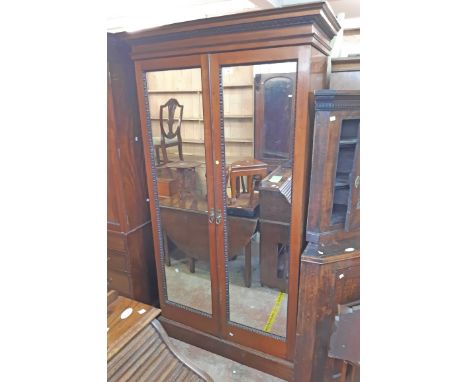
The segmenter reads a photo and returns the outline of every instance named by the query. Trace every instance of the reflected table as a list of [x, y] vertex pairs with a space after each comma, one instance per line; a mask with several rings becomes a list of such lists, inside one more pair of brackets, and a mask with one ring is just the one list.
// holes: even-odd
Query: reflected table
[[[164, 252], [166, 265], [170, 265], [169, 251], [168, 246], [168, 239], [189, 258], [190, 272], [195, 272], [195, 260], [202, 260], [209, 263], [210, 259], [210, 252], [208, 212], [206, 200], [200, 197], [187, 197], [180, 199], [178, 197], [160, 198], [160, 207], [163, 232]], [[251, 241], [253, 236], [257, 230], [258, 219], [233, 216], [228, 216], [228, 259], [230, 260], [241, 254], [245, 254], [244, 277], [245, 286], [251, 287]]]

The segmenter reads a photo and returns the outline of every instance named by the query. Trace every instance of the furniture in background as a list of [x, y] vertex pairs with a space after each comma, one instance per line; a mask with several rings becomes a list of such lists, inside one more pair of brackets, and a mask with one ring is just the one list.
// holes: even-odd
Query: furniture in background
[[261, 183], [259, 188], [260, 196], [260, 214], [259, 223], [261, 227], [262, 234], [260, 237], [260, 278], [261, 284], [284, 291], [288, 290], [290, 248], [289, 246], [291, 213], [291, 194], [292, 172], [291, 168], [278, 166], [275, 170], [268, 175]]
[[239, 198], [240, 194], [240, 185], [239, 178], [243, 177], [247, 177], [247, 192], [250, 196], [251, 200], [253, 198], [254, 186], [254, 177], [264, 178], [267, 174], [267, 164], [258, 160], [252, 158], [248, 160], [242, 160], [231, 163], [230, 170], [230, 175], [231, 197], [235, 199]]
[[330, 85], [330, 89], [337, 90], [360, 90], [360, 56], [354, 56], [352, 57], [338, 57], [332, 58], [331, 63]]
[[146, 177], [144, 166], [143, 149], [135, 84], [133, 63], [130, 58], [128, 45], [114, 35], [108, 34], [107, 41], [108, 52], [107, 109], [107, 248], [107, 280], [109, 288], [117, 290], [121, 295], [151, 304], [156, 304], [158, 299], [156, 283], [153, 243]]
[[335, 382], [347, 372], [348, 367], [343, 360], [329, 357], [330, 340], [334, 330], [335, 316], [339, 314], [338, 307], [359, 300], [360, 296], [360, 251], [345, 252], [338, 245], [330, 255], [323, 255], [309, 243], [301, 257], [301, 273], [299, 289], [299, 300], [297, 322], [294, 381], [309, 382], [321, 381], [326, 382]]
[[[302, 253], [309, 179], [308, 160], [310, 152], [309, 93], [327, 86], [327, 64], [331, 41], [341, 26], [326, 1], [192, 21], [164, 26], [145, 31], [122, 35], [131, 46], [136, 75], [142, 130], [145, 142], [145, 158], [154, 233], [154, 245], [162, 314], [160, 321], [171, 336], [287, 380], [293, 377], [298, 302], [299, 260]], [[253, 117], [242, 92], [251, 93], [251, 85], [230, 83], [223, 81], [237, 71], [250, 69], [253, 81], [254, 70], [270, 65], [273, 73], [279, 73], [276, 64], [288, 63], [293, 70], [296, 89], [289, 112], [292, 132], [288, 158], [294, 158], [291, 170], [293, 175], [290, 199], [291, 203], [289, 235], [289, 265], [284, 323], [284, 330], [279, 335], [260, 328], [247, 321], [240, 323], [234, 315], [233, 293], [240, 290], [236, 303], [241, 304], [244, 287], [232, 285], [229, 270], [229, 259], [233, 253], [230, 247], [241, 248], [246, 246], [257, 229], [257, 220], [228, 215], [225, 174], [229, 162], [255, 156], [248, 153], [253, 139], [246, 136], [238, 139], [227, 136], [230, 131], [241, 131]], [[184, 73], [192, 73], [195, 68], [199, 73], [197, 85], [186, 89], [187, 96], [196, 94], [203, 116], [198, 115], [196, 128], [184, 131], [198, 148], [197, 155], [205, 157], [206, 171], [206, 208], [194, 212], [194, 200], [175, 198], [182, 208], [165, 205], [165, 198], [157, 198], [156, 159], [152, 147], [153, 121], [156, 117], [147, 106], [155, 95], [171, 91], [184, 92], [184, 88], [171, 89], [151, 79], [159, 75], [184, 77]], [[186, 239], [188, 228], [175, 238], [176, 229], [168, 229], [168, 221], [187, 218], [191, 213], [200, 223], [186, 225], [191, 228], [204, 227], [202, 234], [191, 234], [197, 240], [204, 238], [197, 256], [209, 259], [210, 291], [208, 309], [202, 311], [190, 304], [190, 297], [182, 304], [170, 299], [171, 294], [167, 293], [166, 272], [163, 234], [179, 246]], [[237, 219], [245, 219], [237, 230], [234, 225]], [[189, 248], [185, 248], [184, 252], [195, 252], [193, 241]], [[179, 100], [187, 109], [190, 105], [184, 100]], [[239, 150], [237, 155], [231, 154], [234, 147]], [[243, 108], [245, 114], [234, 114]], [[247, 233], [240, 232], [248, 226]], [[186, 150], [184, 136], [184, 158]]]
[[360, 209], [359, 196], [360, 185], [359, 156], [360, 104], [358, 91], [319, 90], [314, 93], [314, 107], [315, 111], [313, 144], [311, 166], [311, 175], [306, 240], [324, 253], [328, 254], [327, 246], [340, 243], [343, 248], [359, 248]]
[[178, 161], [165, 164], [164, 167], [170, 169], [174, 169], [176, 173], [175, 180], [176, 180], [178, 195], [181, 200], [187, 196], [195, 196], [196, 178], [196, 168], [201, 164], [193, 161]]
[[[157, 164], [161, 164], [160, 150], [162, 151], [163, 157], [163, 165], [169, 162], [167, 151], [168, 146], [169, 147], [177, 146], [179, 158], [182, 162], [184, 160], [183, 153], [181, 130], [181, 128], [183, 117], [183, 112], [184, 106], [179, 104], [176, 98], [170, 98], [165, 104], [160, 106], [159, 118], [160, 128], [160, 136], [153, 136], [153, 143], [156, 155]], [[167, 118], [164, 117], [164, 110], [167, 109]], [[167, 122], [167, 132], [164, 127], [165, 121]], [[176, 122], [175, 130], [174, 127], [174, 123]], [[179, 114], [176, 114], [177, 110]]]
[[255, 158], [269, 164], [270, 171], [285, 161], [291, 160], [291, 146], [293, 139], [293, 121], [288, 118], [294, 107], [293, 98], [296, 92], [296, 73], [269, 73], [255, 75]]
[[330, 339], [334, 330], [335, 318], [339, 313], [340, 306], [356, 302], [360, 297], [360, 264], [359, 187], [359, 91], [347, 91], [322, 90], [314, 93], [314, 131], [311, 164], [311, 176], [306, 238], [308, 244], [301, 257], [301, 269], [296, 339], [294, 380], [308, 382], [322, 381], [329, 382], [340, 380], [349, 382], [356, 377], [356, 370], [349, 367], [347, 361], [329, 356]]
[[343, 361], [341, 376], [339, 382], [355, 382], [359, 381], [360, 349], [360, 301], [350, 303], [338, 306], [338, 313], [335, 319], [333, 332], [330, 338], [329, 352], [328, 353], [329, 357], [339, 359]]
[[[160, 200], [160, 207], [162, 224], [164, 228], [163, 236], [164, 250], [164, 256], [166, 265], [170, 266], [169, 247], [169, 240], [189, 258], [189, 268], [191, 273], [195, 273], [195, 260], [203, 260], [209, 262], [209, 254], [206, 250], [209, 246], [209, 238], [207, 235], [209, 222], [206, 218], [207, 204], [205, 200], [192, 200], [195, 198], [187, 198], [183, 200], [176, 198], [165, 198]], [[244, 283], [246, 287], [251, 287], [251, 244], [252, 238], [256, 231], [258, 219], [247, 218], [235, 216], [229, 216], [228, 219], [230, 228], [229, 233], [228, 259], [232, 260], [241, 254], [245, 254], [244, 271]], [[185, 227], [189, 227], [188, 231]]]
[[[268, 168], [266, 163], [265, 163], [253, 158], [249, 159], [232, 162], [229, 169], [229, 181], [231, 192], [231, 198], [228, 199], [227, 208], [227, 215], [249, 217], [258, 217], [259, 196], [255, 189], [255, 182], [261, 181], [268, 173]], [[247, 189], [245, 189], [244, 178], [245, 176], [247, 180]], [[242, 193], [240, 189], [241, 183], [243, 187]]]
[[157, 319], [161, 311], [151, 306], [120, 296], [113, 290], [108, 293], [107, 302], [107, 381], [135, 380], [142, 381], [166, 381], [170, 380], [185, 381], [213, 381], [209, 375], [194, 365], [178, 351]]

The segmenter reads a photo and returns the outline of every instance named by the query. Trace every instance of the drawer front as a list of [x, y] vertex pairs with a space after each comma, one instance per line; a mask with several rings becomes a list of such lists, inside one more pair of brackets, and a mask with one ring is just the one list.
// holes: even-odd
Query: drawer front
[[121, 294], [125, 295], [128, 297], [132, 297], [131, 280], [130, 276], [124, 273], [111, 270], [108, 269], [107, 277], [108, 285], [108, 289], [113, 289], [117, 290]]
[[127, 254], [123, 253], [121, 253], [108, 249], [107, 254], [107, 263], [108, 269], [124, 272], [129, 272], [129, 269], [127, 259]]
[[109, 232], [108, 230], [107, 237], [107, 245], [108, 249], [117, 250], [115, 251], [125, 252], [127, 251], [126, 244], [125, 235], [117, 233]]

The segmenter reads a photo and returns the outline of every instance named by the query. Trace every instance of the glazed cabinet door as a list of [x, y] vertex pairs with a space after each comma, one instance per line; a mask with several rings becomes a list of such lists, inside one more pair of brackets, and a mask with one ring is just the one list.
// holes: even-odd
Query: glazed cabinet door
[[360, 225], [360, 157], [359, 142], [357, 142], [356, 147], [354, 162], [354, 166], [353, 171], [351, 177], [351, 188], [349, 196], [348, 205], [347, 215], [346, 217], [345, 228], [347, 231], [359, 229]]
[[161, 306], [164, 316], [212, 334], [217, 334], [218, 282], [216, 273], [215, 244], [215, 222], [219, 218], [214, 211], [213, 167], [207, 56], [191, 56], [136, 62], [136, 74], [138, 89], [145, 143], [145, 156], [149, 190]]
[[[216, 192], [216, 210], [221, 212], [221, 217], [216, 226], [217, 258], [220, 287], [220, 311], [222, 336], [228, 340], [277, 356], [286, 358], [291, 356], [294, 342], [297, 301], [299, 256], [302, 248], [303, 218], [299, 212], [305, 210], [303, 197], [307, 143], [307, 92], [310, 63], [308, 47], [290, 47], [218, 54], [211, 56], [211, 75]], [[267, 87], [260, 93], [259, 86]]]
[[[359, 162], [359, 153], [360, 121], [358, 118], [354, 118], [346, 113], [336, 113], [337, 123], [334, 125], [338, 127], [339, 136], [336, 142], [336, 152], [335, 161], [330, 161], [336, 167], [333, 185], [333, 196], [331, 218], [331, 224], [336, 225], [343, 224], [346, 231], [359, 228], [359, 185], [360, 181]], [[333, 130], [333, 125], [329, 128]]]

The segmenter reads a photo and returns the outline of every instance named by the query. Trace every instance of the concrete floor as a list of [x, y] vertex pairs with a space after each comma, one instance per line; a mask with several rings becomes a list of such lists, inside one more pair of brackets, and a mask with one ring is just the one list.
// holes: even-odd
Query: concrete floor
[[[285, 337], [286, 333], [287, 303], [287, 294], [280, 295], [280, 290], [260, 286], [259, 253], [259, 241], [257, 237], [252, 243], [252, 284], [250, 288], [245, 287], [243, 278], [244, 266], [244, 255], [239, 255], [228, 263], [229, 279], [230, 321]], [[211, 287], [209, 265], [208, 261], [196, 261], [195, 273], [189, 273], [188, 260], [183, 253], [176, 249], [170, 253], [171, 261], [171, 266], [166, 266], [166, 280], [169, 300], [209, 313], [212, 313], [211, 300]], [[270, 327], [265, 326], [270, 322]]]
[[196, 366], [208, 373], [213, 379], [216, 382], [238, 381], [247, 382], [253, 381], [258, 382], [282, 382], [283, 380], [273, 376], [241, 364], [205, 350], [191, 345], [175, 339], [171, 338], [172, 341], [178, 350]]

